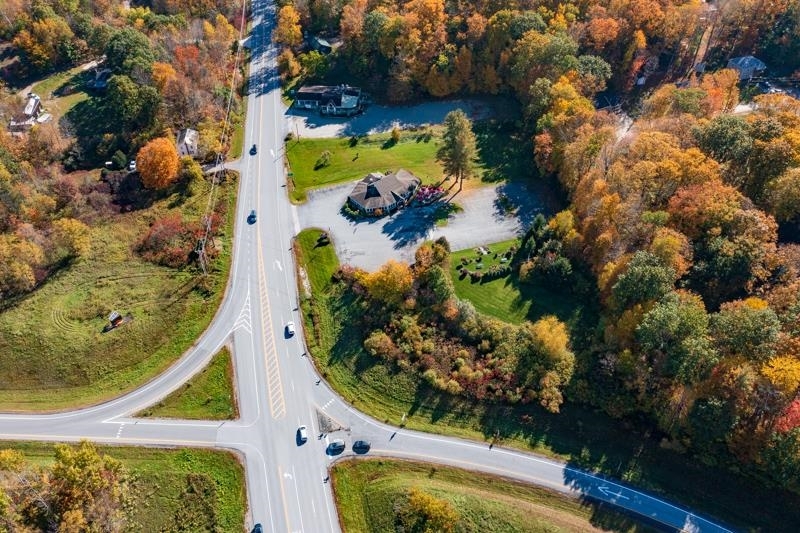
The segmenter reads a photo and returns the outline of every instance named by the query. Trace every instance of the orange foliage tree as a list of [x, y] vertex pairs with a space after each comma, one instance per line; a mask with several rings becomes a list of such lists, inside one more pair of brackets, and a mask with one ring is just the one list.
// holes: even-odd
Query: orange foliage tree
[[174, 182], [178, 175], [180, 161], [175, 144], [170, 139], [162, 137], [154, 139], [147, 143], [139, 152], [136, 159], [138, 169], [143, 183], [147, 188], [162, 189], [167, 187]]

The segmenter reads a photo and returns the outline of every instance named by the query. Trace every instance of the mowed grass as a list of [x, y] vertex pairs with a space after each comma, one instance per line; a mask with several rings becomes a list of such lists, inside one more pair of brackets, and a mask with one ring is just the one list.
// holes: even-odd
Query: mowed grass
[[[457, 269], [463, 258], [472, 261], [461, 268], [472, 271], [485, 272], [493, 265], [504, 265], [500, 258], [514, 245], [519, 246], [519, 241], [515, 239], [483, 246], [491, 253], [481, 255], [473, 248], [453, 252], [450, 256], [450, 271], [456, 293], [460, 299], [470, 301], [479, 312], [495, 317], [506, 322], [518, 324], [526, 320], [534, 321], [546, 315], [554, 315], [563, 321], [575, 324], [580, 318], [585, 304], [566, 292], [550, 290], [544, 282], [520, 283], [516, 273], [488, 281], [472, 281], [469, 276], [461, 277], [461, 270]], [[475, 268], [480, 257], [481, 269]]]
[[148, 417], [211, 420], [228, 420], [238, 418], [238, 410], [233, 388], [233, 369], [230, 351], [224, 346], [212, 359], [208, 366], [190, 380], [157, 404], [136, 415]]
[[[305, 200], [307, 191], [314, 188], [360, 179], [372, 172], [394, 171], [403, 168], [415, 174], [426, 184], [433, 183], [441, 180], [443, 175], [441, 167], [436, 160], [436, 152], [440, 144], [438, 130], [433, 128], [429, 131], [402, 132], [399, 142], [392, 144], [390, 133], [359, 137], [357, 143], [353, 145], [349, 138], [299, 139], [292, 139], [286, 142], [285, 149], [290, 166], [292, 187], [290, 194], [294, 201], [301, 202]], [[314, 169], [322, 153], [327, 150], [331, 153], [329, 165]]]
[[34, 84], [30, 91], [40, 96], [45, 111], [51, 114], [56, 122], [76, 104], [90, 97], [85, 90], [85, 83], [94, 77], [94, 70], [84, 71], [83, 67], [79, 66], [68, 70], [55, 73]]
[[[487, 442], [499, 431], [501, 446], [518, 448], [560, 459], [576, 467], [597, 471], [731, 524], [739, 529], [751, 531], [797, 531], [792, 525], [800, 522], [800, 498], [795, 494], [769, 487], [760, 481], [720, 468], [708, 467], [690, 457], [660, 446], [660, 439], [650, 433], [647, 426], [625, 425], [591, 408], [567, 402], [558, 414], [548, 413], [533, 403], [525, 405], [503, 405], [450, 396], [433, 390], [415, 374], [402, 372], [363, 351], [363, 337], [356, 320], [362, 311], [355, 296], [344, 291], [341, 285], [328, 283], [325, 292], [317, 292], [301, 301], [309, 351], [323, 376], [342, 397], [356, 408], [382, 421], [399, 426], [405, 414], [404, 424], [406, 428]], [[572, 338], [592, 336], [591, 319], [569, 323]], [[299, 261], [313, 279], [316, 263], [301, 255]], [[554, 299], [550, 312], [561, 304]], [[327, 265], [323, 279], [329, 278]]]
[[410, 489], [415, 488], [450, 503], [459, 516], [455, 531], [491, 533], [619, 531], [632, 532], [651, 530], [629, 517], [612, 511], [602, 510], [597, 506], [544, 489], [493, 476], [437, 465], [396, 460], [343, 460], [332, 467], [332, 479], [335, 497], [344, 533], [375, 533], [395, 531], [395, 505]]
[[[229, 452], [197, 449], [186, 449], [174, 450], [138, 447], [99, 446], [100, 453], [109, 455], [121, 461], [134, 479], [132, 494], [134, 499], [131, 509], [131, 521], [125, 531], [146, 533], [157, 532], [176, 523], [176, 517], [186, 506], [187, 473], [210, 477], [216, 490], [213, 497], [206, 497], [203, 502], [216, 516], [217, 530], [221, 533], [239, 533], [243, 531], [247, 504], [244, 469], [235, 455]], [[52, 463], [54, 454], [53, 444], [41, 443], [0, 443], [0, 449], [12, 448], [21, 451], [29, 461], [42, 465]]]
[[329, 289], [331, 282], [331, 275], [339, 268], [339, 262], [333, 244], [328, 241], [326, 245], [318, 239], [324, 231], [314, 228], [302, 230], [295, 239], [297, 244], [296, 251], [300, 264], [314, 266], [306, 271], [313, 294], [321, 294]]
[[[0, 313], [0, 411], [41, 411], [62, 409], [97, 403], [138, 387], [164, 370], [192, 345], [209, 323], [219, 304], [228, 276], [236, 183], [229, 183], [220, 192], [219, 201], [228, 203], [227, 218], [219, 236], [214, 240], [222, 251], [212, 263], [206, 290], [197, 290], [202, 278], [193, 269], [175, 270], [145, 262], [133, 252], [134, 246], [153, 220], [179, 209], [187, 219], [199, 220], [207, 201], [206, 188], [183, 202], [175, 195], [159, 200], [147, 209], [115, 215], [92, 223], [92, 251], [88, 256], [61, 270], [34, 292]], [[106, 333], [102, 330], [112, 309], [133, 316], [133, 321]]]

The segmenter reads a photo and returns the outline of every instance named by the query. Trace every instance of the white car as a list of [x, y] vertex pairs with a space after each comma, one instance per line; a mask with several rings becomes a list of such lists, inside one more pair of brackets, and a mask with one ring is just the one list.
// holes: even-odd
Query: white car
[[307, 427], [306, 425], [301, 425], [298, 429], [298, 441], [300, 444], [304, 443], [308, 440], [308, 436]]
[[135, 160], [131, 160], [128, 165], [128, 170], [132, 172], [136, 171], [137, 166]]
[[286, 335], [290, 337], [294, 335], [295, 333], [295, 325], [293, 321], [289, 321], [286, 325]]

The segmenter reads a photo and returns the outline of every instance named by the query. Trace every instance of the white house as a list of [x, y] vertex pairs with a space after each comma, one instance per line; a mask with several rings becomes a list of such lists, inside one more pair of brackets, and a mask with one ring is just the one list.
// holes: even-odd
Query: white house
[[181, 129], [177, 138], [177, 146], [180, 157], [186, 156], [195, 157], [198, 153], [198, 147], [199, 135], [198, 131], [190, 128]]

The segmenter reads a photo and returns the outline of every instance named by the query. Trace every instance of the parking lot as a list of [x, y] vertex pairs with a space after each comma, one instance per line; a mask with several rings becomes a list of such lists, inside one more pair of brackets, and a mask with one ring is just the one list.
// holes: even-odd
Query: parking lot
[[[391, 258], [413, 263], [415, 249], [425, 240], [434, 240], [442, 236], [447, 238], [453, 250], [468, 248], [513, 238], [526, 228], [538, 212], [546, 212], [546, 207], [535, 192], [519, 184], [502, 184], [476, 187], [456, 194], [452, 201], [463, 208], [462, 212], [451, 215], [446, 225], [437, 227], [434, 215], [435, 206], [408, 207], [389, 216], [351, 221], [339, 213], [355, 182], [309, 192], [307, 203], [298, 207], [298, 217], [301, 228], [317, 227], [328, 231], [332, 237], [340, 261], [369, 270], [374, 270]], [[508, 215], [498, 201], [501, 195], [517, 208]]]

